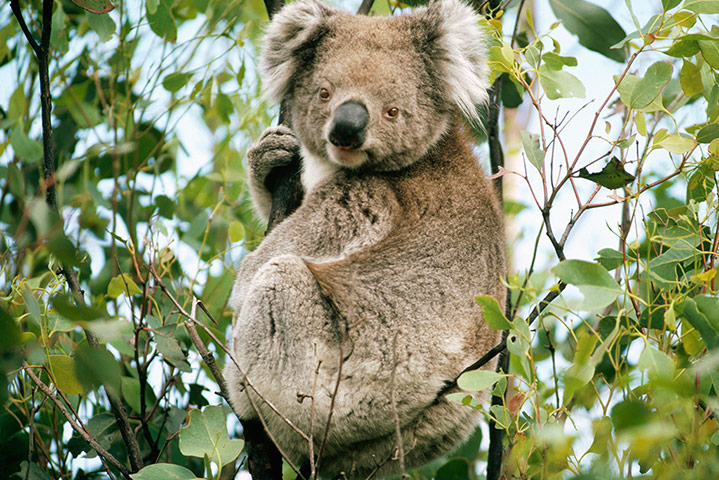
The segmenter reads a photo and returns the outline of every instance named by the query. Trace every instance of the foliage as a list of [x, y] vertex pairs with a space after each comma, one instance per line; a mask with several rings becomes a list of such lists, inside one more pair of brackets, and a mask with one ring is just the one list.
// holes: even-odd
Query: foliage
[[[237, 258], [260, 242], [264, 228], [253, 219], [244, 182], [243, 152], [276, 115], [260, 98], [255, 49], [266, 18], [264, 3], [191, 0], [116, 1], [110, 13], [94, 14], [111, 8], [108, 1], [33, 0], [17, 7], [37, 39], [43, 26], [43, 5], [51, 5], [50, 79], [56, 174], [46, 179], [36, 52], [8, 7], [0, 11], [0, 280], [3, 286], [0, 320], [0, 465], [18, 478], [229, 478], [245, 466], [238, 424], [215, 391], [223, 389], [211, 360], [226, 361], [224, 346], [231, 320], [227, 305]], [[548, 0], [558, 22], [547, 27], [535, 22], [530, 6], [517, 1], [485, 22], [491, 37], [489, 56], [505, 112], [527, 112], [533, 120], [516, 137], [524, 161], [504, 167], [504, 182], [519, 178], [504, 200], [509, 222], [519, 225], [515, 265], [507, 280], [513, 299], [508, 317], [486, 296], [477, 299], [493, 329], [508, 328], [509, 373], [469, 371], [457, 380], [463, 389], [500, 393], [501, 401], [491, 406], [463, 393], [451, 398], [483, 411], [505, 435], [504, 473], [521, 478], [710, 477], [719, 473], [719, 301], [716, 296], [719, 144], [719, 0], [658, 0], [634, 12], [629, 0], [621, 7], [635, 30], [629, 34], [607, 9], [586, 1]], [[482, 477], [487, 459], [486, 425], [455, 453], [409, 475], [417, 478], [458, 479]], [[384, 15], [404, 5], [378, 0], [372, 11]], [[610, 239], [594, 252], [581, 249], [592, 236]], [[605, 74], [610, 88], [595, 93], [593, 79]], [[613, 71], [597, 72], [592, 63], [607, 58]], [[56, 187], [58, 211], [45, 199], [52, 186]], [[78, 288], [73, 287], [67, 272], [77, 272]], [[567, 34], [581, 45], [566, 46]], [[588, 122], [576, 121], [589, 110]]]

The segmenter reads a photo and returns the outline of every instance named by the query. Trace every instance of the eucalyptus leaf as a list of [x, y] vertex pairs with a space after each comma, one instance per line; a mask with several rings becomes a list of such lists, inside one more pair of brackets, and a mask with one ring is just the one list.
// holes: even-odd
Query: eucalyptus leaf
[[538, 70], [540, 82], [548, 98], [553, 99], [576, 97], [580, 98], [584, 98], [586, 94], [584, 86], [578, 78], [571, 74], [562, 70], [554, 70], [543, 64]]
[[115, 8], [113, 4], [108, 0], [72, 0], [73, 3], [82, 8], [86, 10], [95, 14], [104, 14], [111, 11]]
[[227, 432], [226, 423], [226, 416], [222, 407], [216, 406], [207, 406], [203, 412], [196, 410], [190, 410], [188, 425], [179, 431], [179, 449], [185, 456], [206, 457], [216, 464], [221, 467], [234, 460], [240, 453], [245, 443], [241, 440], [231, 440]]
[[560, 278], [563, 282], [577, 286], [584, 296], [583, 308], [587, 310], [592, 310], [605, 307], [616, 299], [619, 294], [623, 292], [621, 288], [617, 283], [601, 265], [580, 260], [565, 260], [553, 268], [552, 272]]
[[490, 387], [496, 383], [499, 379], [503, 377], [503, 374], [492, 371], [480, 370], [473, 370], [464, 373], [458, 378], [457, 383], [460, 388], [467, 391], [481, 391]]
[[505, 316], [497, 301], [494, 297], [484, 295], [476, 297], [476, 303], [482, 307], [482, 313], [486, 323], [493, 329], [498, 330], [503, 330], [511, 328], [511, 324]]
[[525, 153], [529, 161], [541, 172], [544, 162], [545, 152], [542, 150], [539, 135], [531, 133], [525, 130], [521, 130], [520, 135]]
[[616, 157], [612, 157], [608, 163], [603, 168], [600, 172], [593, 173], [589, 173], [586, 168], [582, 168], [578, 173], [579, 177], [592, 181], [606, 188], [615, 189], [623, 187], [627, 185], [633, 181], [635, 177], [627, 172], [624, 167]]
[[550, 6], [555, 15], [560, 19], [567, 30], [578, 37], [580, 44], [609, 58], [618, 62], [622, 62], [627, 58], [623, 50], [611, 48], [626, 37], [626, 33], [608, 11], [601, 7], [583, 0], [550, 0]]
[[156, 463], [143, 468], [136, 473], [129, 475], [134, 480], [196, 480], [197, 478], [192, 471], [182, 466], [168, 463]]
[[644, 76], [633, 91], [629, 104], [630, 108], [643, 108], [648, 106], [653, 100], [659, 96], [662, 90], [667, 84], [671, 78], [673, 69], [671, 63], [662, 61], [655, 63], [648, 68]]

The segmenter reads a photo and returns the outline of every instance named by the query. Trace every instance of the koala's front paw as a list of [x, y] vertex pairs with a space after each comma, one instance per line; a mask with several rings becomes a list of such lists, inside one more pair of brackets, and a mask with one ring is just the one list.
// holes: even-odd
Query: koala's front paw
[[266, 187], [265, 183], [269, 174], [273, 169], [287, 165], [294, 161], [299, 159], [299, 155], [300, 147], [299, 142], [292, 130], [285, 126], [281, 126], [271, 127], [265, 130], [256, 144], [255, 144], [248, 150], [247, 154], [252, 183], [257, 187]]

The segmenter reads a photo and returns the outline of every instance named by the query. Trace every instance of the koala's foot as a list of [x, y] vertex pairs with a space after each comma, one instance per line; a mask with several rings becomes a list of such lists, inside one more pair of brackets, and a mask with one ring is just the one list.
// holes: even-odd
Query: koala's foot
[[263, 219], [267, 220], [271, 204], [271, 194], [267, 184], [267, 180], [274, 169], [286, 166], [300, 159], [300, 147], [299, 142], [292, 130], [285, 126], [280, 125], [266, 129], [258, 141], [247, 151], [247, 155], [250, 173], [249, 178], [250, 190], [256, 207]]

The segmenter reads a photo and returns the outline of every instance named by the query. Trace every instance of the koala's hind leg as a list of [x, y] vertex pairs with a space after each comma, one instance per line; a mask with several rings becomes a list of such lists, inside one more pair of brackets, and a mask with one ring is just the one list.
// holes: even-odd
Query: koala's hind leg
[[[316, 386], [316, 375], [327, 378], [327, 374], [336, 369], [340, 361], [342, 330], [333, 310], [321, 294], [318, 284], [302, 258], [292, 255], [282, 255], [269, 260], [254, 275], [234, 327], [234, 351], [236, 359], [261, 396], [270, 401], [282, 412], [298, 412], [298, 400], [307, 404], [307, 418], [302, 414], [292, 421], [309, 427], [310, 400], [304, 401], [302, 397], [311, 397], [314, 390], [319, 398], [321, 389], [323, 399], [316, 398], [315, 408], [326, 402], [325, 388]], [[244, 405], [242, 414], [252, 406]], [[247, 411], [249, 417], [257, 415]]]

